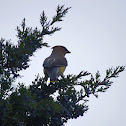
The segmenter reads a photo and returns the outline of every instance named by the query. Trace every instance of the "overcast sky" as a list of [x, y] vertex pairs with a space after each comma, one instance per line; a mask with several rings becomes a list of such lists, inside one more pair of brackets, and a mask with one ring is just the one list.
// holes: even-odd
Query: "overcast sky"
[[[15, 28], [20, 25], [24, 17], [26, 18], [26, 25], [35, 28], [36, 26], [41, 30], [41, 26], [39, 22], [41, 12], [44, 10], [49, 19], [54, 15], [58, 4], [63, 5], [64, 3], [66, 7], [72, 7], [64, 19], [64, 21], [57, 24], [58, 26], [62, 27], [62, 31], [58, 32], [51, 36], [47, 36], [44, 38], [44, 42], [47, 42], [51, 47], [57, 45], [62, 45], [72, 52], [65, 57], [68, 59], [68, 66], [64, 74], [77, 74], [83, 70], [88, 71], [94, 74], [98, 69], [100, 72], [103, 79], [105, 75], [105, 70], [113, 66], [126, 65], [126, 0], [19, 0], [0, 0], [0, 37], [4, 38], [7, 40], [11, 39], [11, 40], [15, 45], [17, 40]], [[107, 92], [99, 94], [99, 98], [97, 99], [92, 96], [91, 95], [90, 100], [88, 103], [89, 109], [85, 115], [76, 119], [70, 120], [64, 125], [67, 126], [126, 126], [126, 70], [121, 73], [119, 78], [113, 79], [114, 83]], [[43, 70], [42, 65], [45, 58], [50, 55], [52, 49], [44, 47], [36, 52], [34, 57], [31, 57], [30, 66], [27, 70], [20, 72], [22, 78], [17, 79], [17, 82], [23, 82], [27, 85], [31, 84], [32, 81], [38, 73], [43, 77]]]

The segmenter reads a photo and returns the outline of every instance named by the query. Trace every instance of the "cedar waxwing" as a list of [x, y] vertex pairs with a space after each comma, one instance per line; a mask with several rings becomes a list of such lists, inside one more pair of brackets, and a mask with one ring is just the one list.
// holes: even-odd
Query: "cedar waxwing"
[[66, 59], [65, 56], [66, 53], [71, 53], [63, 46], [55, 46], [52, 48], [53, 50], [50, 56], [45, 59], [43, 64], [45, 77], [46, 81], [47, 80], [49, 76], [50, 80], [50, 82], [55, 82], [57, 81], [57, 77], [59, 76], [63, 76], [63, 72], [64, 72], [66, 67], [68, 64]]

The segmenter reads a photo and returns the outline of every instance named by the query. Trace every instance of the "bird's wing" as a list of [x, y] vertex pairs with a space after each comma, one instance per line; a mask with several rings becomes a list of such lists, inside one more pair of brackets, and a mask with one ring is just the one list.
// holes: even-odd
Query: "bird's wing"
[[57, 58], [53, 57], [50, 57], [46, 58], [43, 64], [43, 67], [47, 67], [60, 66], [67, 66], [67, 61], [65, 57], [57, 57], [59, 58], [55, 57]]
[[48, 75], [50, 79], [50, 81], [54, 82], [52, 81], [57, 81], [57, 76], [59, 69], [59, 67], [47, 67], [43, 69], [45, 69], [45, 73], [46, 71]]

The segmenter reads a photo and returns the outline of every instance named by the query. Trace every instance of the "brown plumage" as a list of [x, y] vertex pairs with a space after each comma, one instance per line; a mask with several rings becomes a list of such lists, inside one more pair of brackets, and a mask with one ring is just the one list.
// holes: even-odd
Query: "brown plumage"
[[45, 59], [43, 64], [45, 77], [47, 81], [48, 77], [49, 77], [51, 82], [53, 82], [57, 81], [57, 77], [59, 76], [63, 76], [63, 72], [64, 72], [66, 67], [68, 64], [66, 59], [65, 56], [66, 53], [71, 53], [63, 46], [55, 46], [52, 48], [53, 50], [50, 56]]

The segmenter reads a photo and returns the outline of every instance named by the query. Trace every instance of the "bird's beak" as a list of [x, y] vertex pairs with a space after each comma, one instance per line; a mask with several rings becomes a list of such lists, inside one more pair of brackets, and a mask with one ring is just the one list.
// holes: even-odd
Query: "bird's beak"
[[71, 52], [67, 50], [66, 53], [71, 53]]

